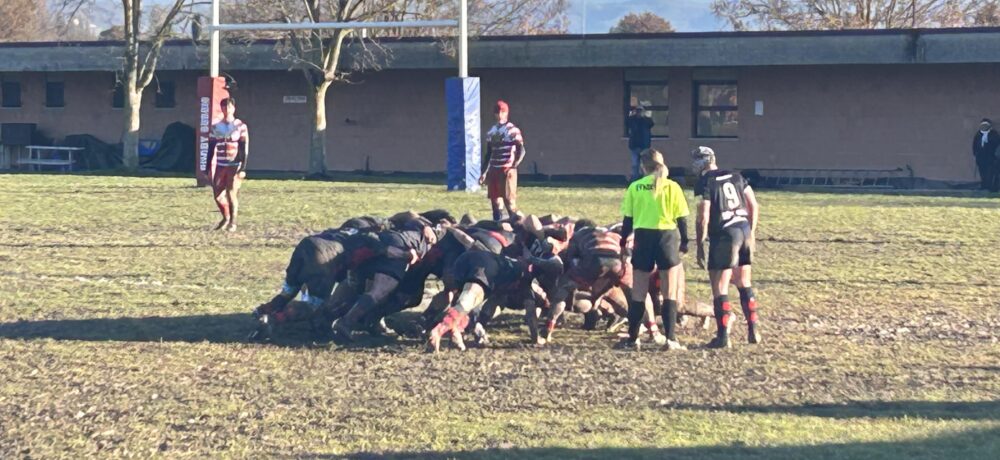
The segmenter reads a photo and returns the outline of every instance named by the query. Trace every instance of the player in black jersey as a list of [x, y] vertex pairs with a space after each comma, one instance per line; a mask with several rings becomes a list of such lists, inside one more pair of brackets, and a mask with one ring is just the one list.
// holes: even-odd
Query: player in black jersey
[[401, 228], [380, 232], [378, 236], [379, 247], [383, 249], [357, 269], [362, 279], [371, 279], [370, 285], [356, 300], [343, 316], [332, 323], [332, 330], [335, 340], [342, 342], [351, 342], [351, 333], [359, 323], [369, 315], [375, 313], [378, 305], [394, 292], [410, 267], [420, 261], [443, 234], [446, 227], [440, 223], [435, 224], [423, 217], [418, 217], [406, 222]]
[[[286, 276], [281, 291], [269, 301], [255, 308], [253, 314], [258, 321], [258, 327], [249, 337], [250, 341], [269, 341], [274, 325], [287, 322], [309, 319], [319, 311], [330, 296], [335, 286], [344, 281], [349, 270], [375, 255], [377, 243], [376, 233], [387, 228], [389, 223], [383, 219], [365, 216], [349, 219], [340, 226], [302, 239], [293, 251], [286, 269]], [[302, 291], [301, 302], [291, 302]]]
[[744, 315], [748, 325], [748, 342], [752, 344], [760, 343], [761, 337], [758, 328], [757, 304], [751, 285], [751, 266], [755, 243], [755, 233], [758, 221], [759, 207], [752, 188], [738, 172], [718, 169], [714, 150], [703, 146], [692, 151], [693, 170], [701, 174], [694, 190], [697, 201], [697, 259], [700, 267], [705, 268], [706, 257], [704, 247], [705, 239], [710, 243], [707, 262], [713, 293], [714, 310], [717, 326], [717, 336], [708, 344], [708, 348], [729, 348], [728, 332], [732, 316], [728, 296], [729, 283], [734, 280], [737, 286]]

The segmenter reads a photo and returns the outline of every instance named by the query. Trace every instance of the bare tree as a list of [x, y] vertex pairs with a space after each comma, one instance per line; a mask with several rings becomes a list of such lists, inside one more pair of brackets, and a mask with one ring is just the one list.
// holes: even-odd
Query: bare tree
[[45, 10], [45, 5], [37, 0], [1, 0], [0, 5], [0, 37], [0, 42], [35, 41], [45, 38], [47, 14]]
[[670, 22], [658, 15], [648, 12], [638, 13], [631, 12], [622, 17], [615, 26], [610, 29], [610, 33], [658, 33], [675, 32]]
[[[280, 38], [279, 52], [301, 71], [310, 89], [308, 98], [313, 117], [308, 168], [310, 175], [322, 175], [327, 172], [326, 151], [326, 94], [333, 83], [349, 81], [353, 72], [378, 70], [388, 56], [377, 40], [385, 37], [454, 35], [454, 30], [443, 31], [420, 29], [375, 30], [363, 34], [356, 30], [337, 29], [288, 32], [274, 32], [231, 34], [226, 36], [248, 39], [265, 38]], [[227, 5], [222, 14], [226, 22], [326, 22], [391, 21], [454, 18], [458, 16], [458, 0], [244, 0]], [[470, 29], [473, 34], [494, 34], [561, 33], [568, 29], [566, 18], [567, 0], [472, 0], [469, 5]], [[341, 56], [348, 45], [359, 51], [350, 59], [351, 67], [344, 68]]]
[[124, 18], [124, 41], [123, 66], [120, 83], [123, 87], [125, 99], [124, 110], [124, 124], [122, 137], [123, 147], [123, 162], [126, 170], [134, 171], [138, 169], [138, 151], [142, 95], [146, 87], [153, 81], [161, 50], [165, 40], [169, 37], [175, 23], [190, 0], [172, 0], [168, 9], [161, 15], [159, 23], [148, 26], [149, 33], [144, 35], [142, 25], [142, 0], [121, 0]]
[[710, 7], [716, 16], [725, 20], [734, 30], [799, 30], [822, 29], [868, 29], [926, 27], [959, 27], [972, 24], [975, 12], [985, 0], [715, 0]]

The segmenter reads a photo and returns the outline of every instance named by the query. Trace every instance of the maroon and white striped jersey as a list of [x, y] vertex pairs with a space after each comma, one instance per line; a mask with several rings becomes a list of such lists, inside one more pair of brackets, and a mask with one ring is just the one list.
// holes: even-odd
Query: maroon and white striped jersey
[[493, 126], [487, 133], [487, 139], [490, 156], [490, 167], [498, 169], [509, 169], [514, 166], [515, 158], [515, 152], [519, 145], [523, 144], [523, 139], [521, 131], [516, 125], [509, 121], [505, 123], [499, 123]]
[[211, 141], [215, 142], [215, 153], [217, 166], [240, 166], [241, 162], [237, 160], [240, 143], [246, 144], [248, 137], [248, 130], [246, 125], [239, 119], [234, 119], [232, 123], [223, 120], [213, 125], [210, 134]]

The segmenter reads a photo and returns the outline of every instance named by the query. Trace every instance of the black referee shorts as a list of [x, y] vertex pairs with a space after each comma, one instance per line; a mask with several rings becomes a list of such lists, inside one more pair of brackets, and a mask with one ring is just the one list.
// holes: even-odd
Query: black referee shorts
[[679, 252], [680, 238], [678, 230], [635, 229], [634, 234], [632, 261], [632, 266], [634, 270], [650, 272], [655, 268], [663, 270], [679, 265], [681, 261]]
[[735, 268], [739, 266], [752, 265], [752, 251], [749, 245], [750, 229], [749, 225], [734, 225], [724, 229], [721, 233], [710, 235], [709, 240], [708, 270], [716, 271]]

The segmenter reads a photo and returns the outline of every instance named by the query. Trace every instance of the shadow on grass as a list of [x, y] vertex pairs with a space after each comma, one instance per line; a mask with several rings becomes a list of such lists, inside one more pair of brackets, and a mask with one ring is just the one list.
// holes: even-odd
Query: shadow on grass
[[[249, 313], [232, 313], [228, 314], [163, 317], [159, 316], [58, 320], [22, 321], [0, 323], [0, 338], [29, 340], [40, 339], [87, 341], [154, 342], [172, 342], [247, 343], [248, 336], [258, 325]], [[364, 333], [355, 334], [356, 340], [343, 346], [326, 342], [328, 338], [317, 337], [307, 322], [295, 322], [281, 325], [275, 328], [273, 340], [266, 345], [295, 347], [308, 346], [354, 350], [384, 347], [392, 345], [411, 346], [422, 344], [422, 339], [401, 336], [371, 337]], [[391, 327], [399, 329], [412, 326], [419, 314], [412, 312], [402, 312], [388, 317], [387, 322]]]
[[158, 316], [62, 320], [23, 321], [0, 323], [0, 338], [19, 339], [35, 339], [48, 338], [60, 340], [149, 342], [198, 342], [229, 343], [245, 341], [254, 324], [249, 314], [238, 314], [234, 314], [163, 317]]
[[310, 459], [345, 458], [363, 460], [380, 458], [433, 459], [497, 459], [520, 458], [545, 459], [617, 459], [712, 458], [809, 459], [818, 458], [857, 459], [934, 458], [995, 459], [1000, 453], [1000, 428], [972, 429], [940, 436], [912, 440], [756, 447], [737, 443], [726, 446], [709, 446], [658, 448], [573, 448], [485, 449], [464, 451], [375, 453], [371, 452], [362, 452], [340, 456], [315, 455], [300, 457]]
[[1000, 400], [992, 401], [973, 401], [969, 402], [959, 401], [854, 401], [836, 404], [776, 405], [711, 406], [695, 405], [671, 406], [671, 409], [690, 410], [735, 413], [781, 414], [841, 419], [864, 418], [916, 418], [930, 420], [1000, 420]]

